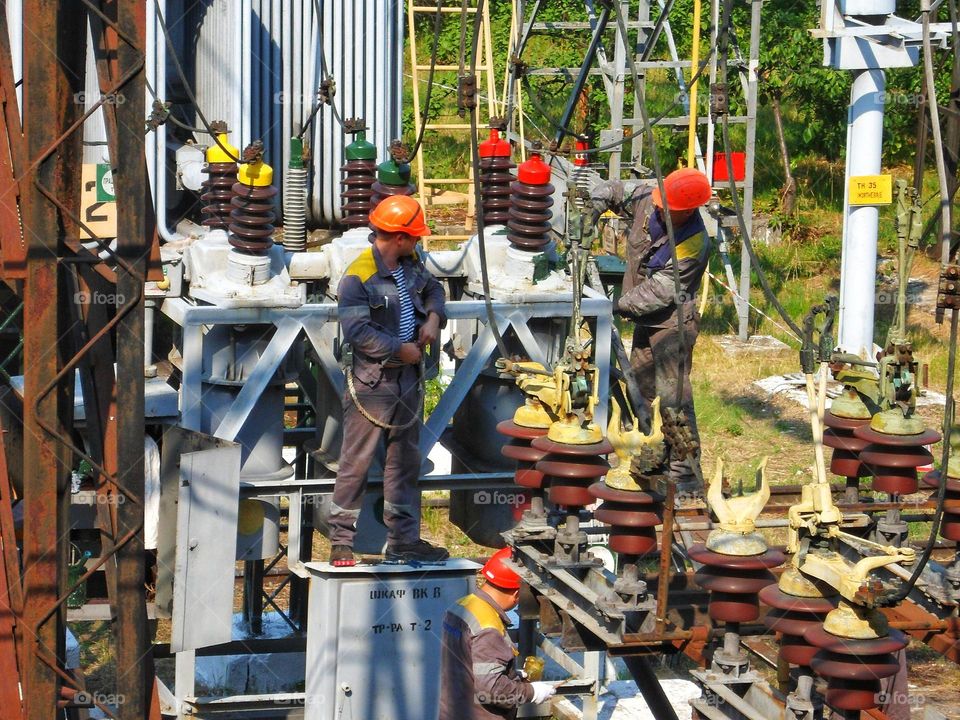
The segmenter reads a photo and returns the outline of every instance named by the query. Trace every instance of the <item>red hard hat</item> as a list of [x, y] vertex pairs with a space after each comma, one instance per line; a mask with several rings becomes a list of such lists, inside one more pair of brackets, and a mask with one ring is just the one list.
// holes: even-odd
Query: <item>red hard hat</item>
[[[664, 180], [664, 188], [667, 198], [669, 209], [677, 211], [690, 210], [700, 207], [708, 202], [713, 192], [709, 181], [705, 174], [694, 168], [683, 168], [670, 173]], [[653, 203], [660, 208], [664, 207], [659, 187], [654, 187], [652, 194]]]
[[419, 237], [430, 235], [430, 231], [425, 222], [423, 210], [419, 203], [410, 196], [402, 195], [394, 195], [386, 198], [377, 204], [369, 216], [369, 221], [372, 226], [384, 232], [402, 232]]
[[496, 586], [503, 589], [510, 590], [518, 589], [520, 586], [520, 578], [518, 574], [505, 565], [505, 561], [510, 559], [512, 551], [510, 547], [505, 547], [491, 556], [482, 569], [482, 574], [487, 581]]

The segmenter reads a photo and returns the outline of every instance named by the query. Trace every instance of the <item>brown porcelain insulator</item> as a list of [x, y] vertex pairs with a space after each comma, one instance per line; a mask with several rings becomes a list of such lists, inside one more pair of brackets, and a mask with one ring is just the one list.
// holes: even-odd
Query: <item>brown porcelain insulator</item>
[[[944, 539], [960, 542], [960, 479], [948, 477], [947, 476], [944, 500], [944, 511], [939, 532]], [[938, 489], [941, 475], [939, 469], [926, 473], [923, 479], [925, 484]]]
[[498, 423], [497, 431], [511, 438], [510, 442], [502, 447], [501, 453], [506, 457], [517, 461], [517, 468], [515, 472], [514, 481], [517, 485], [534, 489], [539, 489], [543, 487], [544, 473], [536, 468], [536, 463], [545, 456], [547, 452], [531, 447], [531, 440], [547, 435], [548, 429], [544, 428], [532, 428], [519, 425], [511, 419]]
[[836, 710], [850, 711], [865, 710], [877, 707], [881, 680], [896, 674], [899, 669], [899, 662], [893, 654], [907, 646], [907, 637], [901, 632], [892, 628], [886, 637], [871, 639], [848, 639], [833, 635], [820, 626], [807, 630], [804, 636], [807, 642], [820, 649], [810, 662], [814, 672], [828, 680], [826, 703]]
[[233, 186], [237, 181], [237, 164], [233, 162], [225, 163], [208, 163], [203, 170], [208, 176], [202, 183], [203, 192], [200, 197], [205, 204], [201, 209], [201, 213], [206, 216], [201, 223], [212, 229], [228, 230], [233, 194]]
[[845, 477], [856, 478], [870, 476], [870, 471], [864, 467], [859, 458], [859, 453], [870, 443], [855, 436], [854, 429], [870, 424], [870, 419], [847, 418], [835, 415], [828, 410], [824, 415], [824, 423], [827, 427], [823, 435], [823, 444], [833, 449], [830, 470], [833, 474]]
[[368, 225], [368, 216], [371, 209], [372, 187], [376, 180], [376, 174], [377, 166], [375, 160], [350, 160], [340, 168], [343, 173], [341, 199], [342, 223], [351, 228], [356, 227], [362, 227]]
[[799, 597], [784, 592], [774, 583], [765, 587], [759, 593], [759, 600], [771, 608], [764, 618], [765, 625], [773, 630], [782, 634], [779, 655], [785, 662], [804, 667], [809, 667], [814, 655], [818, 652], [818, 648], [806, 641], [804, 634], [810, 628], [821, 627], [828, 613], [834, 609], [835, 603], [828, 598], [816, 597]]
[[552, 196], [554, 189], [553, 184], [534, 185], [514, 180], [510, 185], [511, 193], [507, 238], [515, 247], [530, 251], [538, 251], [549, 243], [549, 232], [553, 201]]
[[690, 547], [689, 555], [692, 560], [703, 565], [695, 576], [697, 584], [710, 592], [708, 611], [711, 618], [716, 621], [738, 623], [751, 622], [759, 617], [758, 593], [765, 587], [777, 581], [769, 569], [784, 563], [784, 554], [775, 550], [768, 550], [761, 555], [743, 556], [724, 555], [707, 549], [702, 543]]
[[653, 492], [619, 490], [608, 486], [603, 482], [597, 482], [588, 487], [592, 496], [603, 501], [594, 514], [596, 519], [611, 526], [608, 544], [611, 550], [621, 553], [633, 555], [644, 555], [657, 550], [656, 526], [662, 523], [663, 507], [663, 496]]
[[609, 469], [605, 456], [613, 452], [615, 448], [605, 439], [597, 443], [578, 445], [554, 442], [545, 436], [532, 440], [532, 447], [547, 453], [544, 458], [537, 462], [536, 469], [544, 473], [544, 484], [549, 486], [549, 500], [556, 505], [572, 508], [584, 507], [593, 503], [595, 499], [588, 489], [590, 485], [604, 476]]
[[924, 446], [939, 442], [941, 435], [935, 431], [929, 429], [921, 433], [909, 435], [897, 435], [878, 432], [867, 425], [854, 430], [855, 436], [870, 443], [859, 454], [860, 460], [873, 476], [872, 487], [876, 491], [899, 495], [914, 493], [918, 488], [917, 467], [931, 463], [933, 459], [931, 454]]
[[411, 196], [415, 194], [417, 189], [415, 185], [411, 184], [401, 185], [394, 185], [381, 183], [378, 179], [371, 187], [372, 192], [369, 209], [371, 210], [385, 198], [396, 195], [402, 195]]
[[511, 204], [511, 184], [515, 178], [509, 171], [517, 166], [509, 157], [492, 156], [480, 159], [480, 177], [483, 220], [484, 224], [507, 224], [509, 220], [509, 212]]
[[277, 188], [270, 186], [249, 186], [238, 182], [233, 185], [234, 196], [231, 200], [232, 210], [230, 214], [229, 241], [232, 246], [246, 253], [257, 255], [266, 255], [271, 247], [274, 229], [273, 222], [275, 218], [274, 199], [278, 192]]

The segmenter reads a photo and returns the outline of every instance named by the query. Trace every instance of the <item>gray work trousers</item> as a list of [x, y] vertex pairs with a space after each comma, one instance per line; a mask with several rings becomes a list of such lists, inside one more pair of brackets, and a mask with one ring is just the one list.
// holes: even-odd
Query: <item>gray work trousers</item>
[[[385, 441], [386, 449], [383, 478], [384, 504], [383, 519], [388, 531], [387, 541], [390, 546], [415, 542], [419, 537], [420, 511], [416, 488], [421, 462], [419, 447], [420, 419], [401, 429], [384, 429], [367, 420], [357, 408], [347, 389], [343, 398], [343, 438], [329, 521], [331, 544], [352, 546], [367, 480], [367, 474], [381, 439]], [[422, 400], [418, 366], [409, 365], [401, 367], [384, 369], [380, 382], [371, 387], [355, 379], [354, 383], [359, 402], [369, 415], [389, 425], [405, 425], [414, 417], [420, 416]]]
[[[697, 318], [690, 318], [684, 324], [684, 338], [686, 350], [681, 364], [680, 339], [677, 327], [673, 322], [666, 327], [650, 327], [639, 325], [635, 327], [631, 357], [631, 372], [642, 395], [650, 403], [659, 395], [662, 408], [677, 408], [677, 385], [682, 389], [679, 407], [684, 411], [693, 437], [699, 442], [690, 377], [694, 345], [698, 336], [699, 324]], [[678, 490], [688, 492], [702, 490], [694, 466], [699, 469], [700, 455], [699, 451], [692, 457], [680, 459], [671, 454], [669, 472], [671, 479], [678, 484]]]

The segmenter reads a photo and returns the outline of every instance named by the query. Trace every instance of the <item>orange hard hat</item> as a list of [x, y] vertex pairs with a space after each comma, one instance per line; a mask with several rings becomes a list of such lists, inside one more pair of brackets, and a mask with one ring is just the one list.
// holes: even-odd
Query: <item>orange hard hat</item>
[[512, 551], [510, 547], [505, 547], [491, 556], [482, 569], [482, 574], [486, 580], [499, 588], [510, 590], [514, 590], [520, 588], [520, 578], [518, 574], [505, 565], [505, 561], [510, 559]]
[[[670, 173], [664, 180], [664, 188], [670, 210], [679, 211], [690, 210], [700, 207], [708, 202], [713, 192], [709, 181], [705, 174], [694, 168], [683, 168]], [[659, 187], [654, 187], [652, 194], [653, 204], [662, 209], [664, 207]]]
[[369, 221], [372, 226], [384, 232], [402, 232], [419, 237], [430, 235], [430, 231], [426, 224], [423, 210], [419, 203], [410, 196], [402, 195], [394, 195], [386, 198], [377, 204], [369, 216]]

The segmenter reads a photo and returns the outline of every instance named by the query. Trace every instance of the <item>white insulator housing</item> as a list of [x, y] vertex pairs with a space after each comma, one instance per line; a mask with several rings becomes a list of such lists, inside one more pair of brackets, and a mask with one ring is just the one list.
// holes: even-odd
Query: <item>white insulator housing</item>
[[306, 226], [307, 200], [307, 183], [309, 171], [305, 168], [287, 168], [283, 192], [283, 221], [284, 225], [283, 242], [284, 249], [290, 252], [302, 252], [306, 250], [307, 231]]

